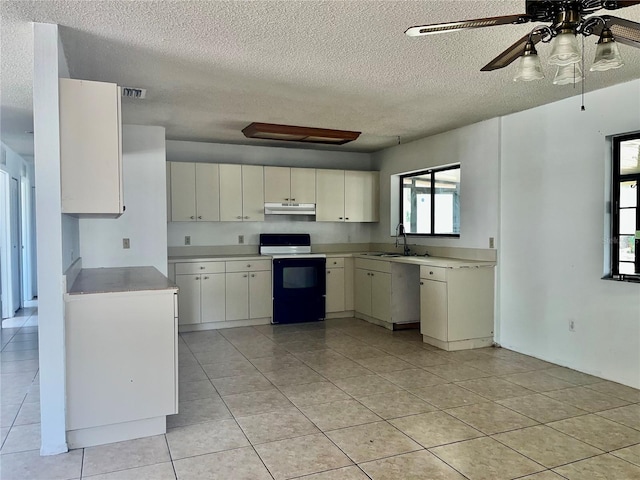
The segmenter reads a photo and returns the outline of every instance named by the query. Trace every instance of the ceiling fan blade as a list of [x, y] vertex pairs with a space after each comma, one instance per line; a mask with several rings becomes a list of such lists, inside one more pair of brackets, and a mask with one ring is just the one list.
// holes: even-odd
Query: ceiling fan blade
[[478, 19], [419, 26], [414, 26], [407, 29], [404, 33], [409, 36], [418, 36], [448, 32], [465, 29], [487, 27], [508, 24], [520, 24], [529, 22], [531, 19], [530, 15], [522, 14], [520, 15], [514, 15], [494, 17], [490, 17]]
[[640, 0], [606, 0], [602, 2], [602, 8], [609, 10], [613, 10], [627, 7], [636, 5], [640, 5]]
[[[527, 34], [513, 44], [481, 69], [481, 71], [491, 71], [506, 67], [523, 54], [526, 44], [529, 39], [530, 35]], [[532, 43], [536, 44], [542, 40], [543, 36], [541, 33], [534, 33], [531, 37]]]
[[[611, 31], [616, 42], [635, 47], [640, 48], [640, 23], [635, 22], [617, 17], [606, 15], [601, 16]], [[594, 34], [600, 35], [603, 27], [599, 24], [595, 30], [594, 28]]]

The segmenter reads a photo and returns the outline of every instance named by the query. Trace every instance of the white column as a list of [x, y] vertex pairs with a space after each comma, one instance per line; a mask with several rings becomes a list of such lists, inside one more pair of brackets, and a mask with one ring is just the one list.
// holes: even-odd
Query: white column
[[59, 54], [58, 25], [34, 23], [34, 58], [33, 91], [35, 165], [36, 197], [37, 255], [40, 378], [41, 414], [41, 455], [52, 455], [67, 451], [65, 422], [66, 418], [65, 391], [65, 330], [63, 293], [62, 218], [61, 209], [58, 79], [59, 75]]

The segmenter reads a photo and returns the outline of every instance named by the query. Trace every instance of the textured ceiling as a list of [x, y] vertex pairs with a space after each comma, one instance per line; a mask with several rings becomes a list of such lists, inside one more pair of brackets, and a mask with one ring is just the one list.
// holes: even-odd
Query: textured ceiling
[[[32, 130], [32, 22], [60, 23], [62, 41], [72, 77], [110, 82], [148, 89], [146, 100], [123, 99], [123, 122], [166, 126], [167, 139], [271, 145], [280, 143], [245, 139], [240, 130], [252, 121], [362, 131], [359, 140], [340, 147], [314, 147], [361, 151], [373, 151], [402, 142], [580, 94], [580, 87], [551, 85], [553, 73], [547, 66], [545, 80], [520, 84], [512, 81], [515, 65], [493, 72], [479, 72], [481, 67], [533, 27], [529, 24], [500, 26], [411, 39], [403, 34], [407, 26], [524, 12], [524, 1], [436, 1], [302, 0], [264, 1], [1, 1], [1, 73], [2, 139], [21, 154], [32, 155], [32, 137], [23, 132]], [[588, 74], [586, 91], [640, 78], [640, 50], [623, 45], [619, 47], [627, 65], [619, 70]], [[613, 13], [640, 22], [640, 5]], [[594, 57], [596, 37], [584, 40], [587, 63]], [[544, 65], [550, 47], [542, 44], [538, 49]]]

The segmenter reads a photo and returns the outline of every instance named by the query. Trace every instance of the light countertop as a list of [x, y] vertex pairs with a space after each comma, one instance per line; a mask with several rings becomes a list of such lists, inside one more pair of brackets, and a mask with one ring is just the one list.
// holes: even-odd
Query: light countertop
[[71, 295], [124, 292], [152, 290], [162, 290], [177, 289], [176, 285], [167, 278], [154, 267], [148, 266], [144, 267], [91, 268], [81, 270], [68, 292]]

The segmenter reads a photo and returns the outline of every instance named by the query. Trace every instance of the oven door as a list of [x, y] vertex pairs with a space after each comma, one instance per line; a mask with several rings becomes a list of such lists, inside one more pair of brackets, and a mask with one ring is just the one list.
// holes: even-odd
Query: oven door
[[281, 258], [273, 260], [273, 323], [296, 323], [323, 320], [325, 316], [326, 274], [326, 258]]

